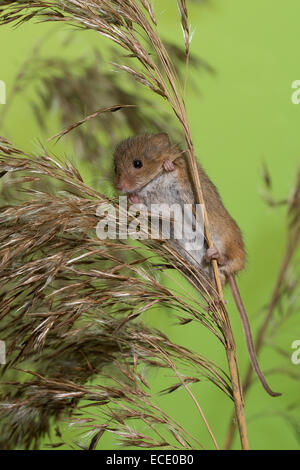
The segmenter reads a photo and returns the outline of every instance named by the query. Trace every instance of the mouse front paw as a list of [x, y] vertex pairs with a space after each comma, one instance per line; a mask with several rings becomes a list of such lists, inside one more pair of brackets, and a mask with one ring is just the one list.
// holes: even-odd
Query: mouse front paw
[[135, 194], [129, 194], [128, 196], [128, 200], [130, 204], [138, 204], [139, 202], [139, 197]]
[[210, 263], [212, 259], [218, 260], [217, 261], [219, 266], [223, 266], [226, 264], [226, 260], [225, 256], [221, 255], [218, 249], [214, 246], [213, 246], [209, 248], [208, 248], [205, 255], [205, 261], [208, 263]]
[[168, 160], [165, 160], [163, 164], [163, 169], [164, 167], [165, 171], [170, 172], [175, 170], [175, 166], [171, 159], [166, 159]]

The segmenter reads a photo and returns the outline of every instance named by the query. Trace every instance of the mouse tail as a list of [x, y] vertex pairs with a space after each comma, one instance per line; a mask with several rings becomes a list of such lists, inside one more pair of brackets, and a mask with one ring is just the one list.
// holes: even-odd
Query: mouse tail
[[268, 385], [264, 376], [260, 368], [258, 363], [255, 349], [253, 343], [252, 335], [250, 326], [247, 315], [236, 283], [235, 279], [233, 275], [229, 275], [228, 280], [232, 293], [235, 302], [240, 315], [245, 336], [248, 350], [251, 362], [254, 369], [263, 387], [269, 395], [274, 397], [283, 395], [281, 393], [273, 392]]

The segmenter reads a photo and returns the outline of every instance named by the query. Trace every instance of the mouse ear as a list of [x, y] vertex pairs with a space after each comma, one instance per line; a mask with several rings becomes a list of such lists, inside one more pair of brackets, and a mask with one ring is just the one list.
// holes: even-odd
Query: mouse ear
[[162, 151], [167, 149], [171, 146], [168, 134], [164, 133], [160, 133], [152, 136], [151, 141], [152, 145], [153, 145], [156, 147], [157, 151]]

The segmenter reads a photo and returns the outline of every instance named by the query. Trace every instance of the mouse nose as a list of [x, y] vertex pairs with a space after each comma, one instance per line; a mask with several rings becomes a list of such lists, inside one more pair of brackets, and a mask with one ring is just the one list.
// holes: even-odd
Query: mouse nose
[[126, 182], [125, 182], [122, 180], [121, 180], [115, 184], [116, 189], [122, 192], [126, 192], [128, 189]]
[[123, 186], [122, 185], [120, 182], [115, 184], [116, 189], [122, 191]]

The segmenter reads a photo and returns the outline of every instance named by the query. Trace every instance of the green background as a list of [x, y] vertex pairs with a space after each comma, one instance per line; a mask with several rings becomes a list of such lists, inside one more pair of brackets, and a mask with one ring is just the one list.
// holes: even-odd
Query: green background
[[[275, 197], [279, 199], [286, 197], [294, 180], [299, 162], [299, 126], [300, 106], [291, 103], [292, 81], [300, 79], [299, 42], [300, 1], [259, 0], [245, 1], [235, 0], [189, 3], [190, 23], [195, 32], [191, 48], [211, 64], [217, 70], [214, 76], [203, 71], [192, 75], [200, 90], [195, 92], [191, 84], [188, 96], [189, 117], [197, 156], [218, 188], [226, 206], [238, 222], [244, 234], [248, 256], [247, 269], [239, 276], [239, 285], [254, 332], [260, 324], [264, 307], [270, 296], [284, 250], [286, 221], [284, 210], [267, 208], [261, 196], [263, 186], [261, 172], [263, 161], [268, 165], [272, 177]], [[272, 388], [283, 393], [283, 398], [270, 398], [256, 382], [247, 397], [246, 413], [251, 448], [256, 449], [299, 449], [299, 436], [296, 431], [300, 424], [299, 411], [293, 412], [294, 426], [284, 418], [284, 410], [299, 397], [299, 384], [277, 374], [268, 377]], [[45, 55], [62, 55], [66, 53], [59, 45], [62, 37], [71, 30], [65, 25], [39, 25], [32, 22], [17, 28], [6, 26], [0, 28], [1, 59], [0, 66], [0, 80], [4, 80], [7, 86], [8, 95], [18, 69], [35, 44], [48, 31], [52, 32], [42, 50]], [[18, 95], [9, 110], [2, 133], [16, 145], [25, 150], [34, 150], [38, 139], [46, 141], [33, 117], [30, 106], [33, 90], [29, 87]], [[171, 339], [198, 351], [225, 366], [224, 352], [203, 328], [193, 326], [175, 327], [170, 313], [154, 311], [145, 315], [144, 320], [166, 331]], [[222, 444], [231, 414], [232, 404], [207, 382], [192, 387], [219, 443]], [[206, 444], [211, 445], [204, 426], [183, 389], [173, 394], [157, 398], [159, 404], [188, 426], [190, 430]], [[288, 356], [284, 359], [266, 347], [259, 358], [263, 371], [277, 366], [292, 367], [290, 361], [291, 343], [300, 337], [299, 324], [294, 318], [281, 334], [278, 343]], [[165, 37], [171, 38], [179, 44], [182, 40], [177, 7], [173, 0], [162, 0], [154, 2], [160, 29]], [[242, 375], [249, 363], [240, 322], [229, 292], [225, 292], [236, 337]], [[75, 31], [76, 38], [68, 54], [90, 54], [92, 44], [102, 48], [105, 41], [95, 33]], [[47, 143], [47, 148], [59, 155], [65, 153], [76, 162], [76, 151], [66, 139], [57, 144]], [[154, 374], [149, 378], [156, 390], [162, 389], [164, 381], [163, 374]], [[113, 436], [103, 436], [100, 448], [116, 448]], [[54, 109], [50, 109], [53, 119], [48, 137], [59, 131]], [[79, 165], [87, 183], [90, 177], [81, 161]], [[235, 439], [235, 448], [239, 448], [239, 441]], [[0, 105], [0, 114], [5, 106]]]

